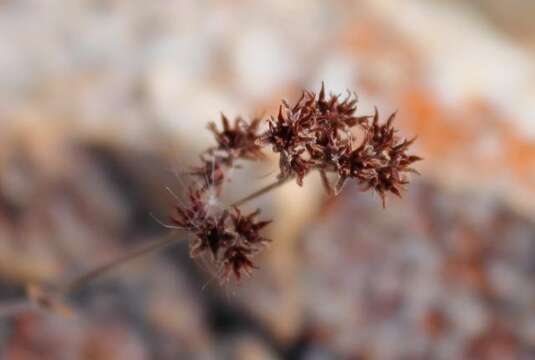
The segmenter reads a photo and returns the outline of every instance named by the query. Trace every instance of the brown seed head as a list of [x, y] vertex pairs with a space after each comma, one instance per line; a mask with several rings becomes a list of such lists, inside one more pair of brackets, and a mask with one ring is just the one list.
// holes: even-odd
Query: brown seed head
[[261, 119], [256, 117], [249, 123], [240, 117], [235, 118], [232, 127], [226, 115], [221, 114], [222, 130], [219, 130], [217, 126], [214, 122], [209, 123], [208, 129], [212, 132], [217, 143], [217, 147], [209, 149], [209, 153], [217, 150], [221, 152], [225, 152], [226, 157], [231, 160], [236, 158], [252, 160], [256, 160], [263, 159], [265, 156], [262, 151], [261, 147], [257, 142], [259, 136], [258, 132]]
[[[236, 159], [258, 160], [264, 157], [263, 148], [269, 145], [275, 153], [279, 153], [279, 180], [294, 178], [302, 186], [304, 177], [315, 168], [320, 172], [323, 185], [329, 194], [338, 194], [349, 179], [354, 179], [365, 190], [372, 189], [380, 195], [385, 206], [388, 192], [400, 197], [404, 186], [409, 183], [408, 173], [418, 173], [411, 165], [422, 158], [407, 153], [415, 140], [400, 139], [393, 125], [395, 112], [384, 122], [380, 122], [377, 108], [372, 116], [357, 116], [357, 97], [350, 92], [344, 99], [339, 95], [327, 95], [323, 83], [319, 93], [304, 91], [294, 106], [283, 101], [277, 116], [267, 120], [267, 130], [260, 135], [260, 118], [249, 123], [238, 117], [232, 123], [222, 114], [220, 130], [214, 122], [208, 125], [216, 140], [216, 146], [210, 148], [201, 155], [201, 165], [193, 168], [191, 174], [202, 181], [189, 191], [189, 205], [175, 205], [175, 213], [171, 218], [172, 223], [194, 234], [196, 238], [190, 243], [191, 256], [196, 257], [208, 252], [226, 281], [232, 274], [239, 280], [244, 274], [248, 274], [255, 268], [252, 259], [269, 240], [260, 234], [261, 230], [272, 221], [258, 221], [259, 210], [244, 216], [238, 207], [230, 209], [208, 209], [207, 192], [214, 188], [218, 196], [227, 179], [227, 170], [238, 167], [235, 163]], [[362, 140], [356, 142], [355, 129], [362, 134]]]

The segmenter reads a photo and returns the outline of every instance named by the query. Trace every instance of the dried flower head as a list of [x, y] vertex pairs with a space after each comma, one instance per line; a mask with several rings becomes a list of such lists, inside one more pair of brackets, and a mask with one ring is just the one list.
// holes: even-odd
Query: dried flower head
[[235, 232], [248, 244], [252, 246], [264, 245], [266, 243], [270, 241], [270, 240], [261, 236], [260, 233], [261, 230], [272, 222], [271, 220], [257, 221], [257, 217], [260, 213], [260, 208], [248, 215], [242, 215], [240, 209], [234, 206], [231, 216]]
[[364, 185], [363, 190], [374, 189], [380, 196], [385, 207], [386, 205], [386, 193], [389, 192], [400, 197], [402, 188], [409, 182], [406, 173], [417, 171], [409, 166], [413, 163], [422, 159], [418, 156], [408, 155], [406, 152], [415, 139], [409, 140], [402, 140], [396, 135], [396, 131], [392, 126], [396, 113], [392, 114], [384, 124], [379, 124], [379, 114], [377, 108], [371, 122], [365, 126], [366, 131], [364, 139], [357, 148], [342, 155], [340, 159], [340, 165], [338, 169], [339, 179], [337, 187], [340, 190], [348, 178], [356, 179], [359, 183]]
[[200, 186], [198, 190], [190, 189], [187, 204], [175, 204], [175, 212], [171, 218], [172, 223], [178, 227], [191, 233], [193, 237], [190, 243], [190, 254], [193, 259], [207, 255], [216, 266], [223, 281], [227, 281], [230, 275], [235, 275], [236, 279], [241, 279], [242, 275], [249, 274], [254, 267], [252, 257], [263, 249], [264, 245], [271, 240], [263, 237], [260, 233], [271, 221], [257, 219], [260, 213], [260, 209], [244, 216], [238, 207], [233, 207], [231, 212], [212, 207], [206, 200], [204, 186]]
[[214, 260], [218, 258], [220, 249], [224, 249], [230, 245], [235, 236], [231, 231], [227, 224], [228, 212], [225, 211], [217, 216], [208, 216], [205, 220], [194, 233], [196, 237], [191, 245], [190, 252], [192, 257], [195, 257], [206, 251], [210, 252]]
[[[323, 83], [318, 95], [306, 90], [296, 104], [291, 106], [284, 102], [277, 117], [269, 120], [269, 130], [262, 136], [261, 141], [272, 145], [274, 151], [280, 153], [280, 178], [295, 177], [298, 184], [302, 185], [303, 179], [312, 169], [320, 170], [322, 181], [329, 194], [340, 192], [347, 180], [352, 178], [364, 186], [364, 190], [373, 188], [381, 197], [385, 206], [387, 192], [400, 196], [402, 187], [408, 182], [406, 172], [416, 172], [410, 165], [422, 158], [406, 154], [414, 140], [401, 140], [392, 125], [395, 117], [395, 112], [382, 125], [379, 121], [379, 114], [376, 109], [374, 116], [357, 116], [357, 97], [350, 93], [343, 99], [338, 95], [326, 95]], [[363, 135], [363, 141], [358, 144], [353, 133], [353, 128], [357, 128]], [[329, 180], [329, 173], [339, 177], [334, 187]]]
[[252, 270], [256, 268], [253, 263], [251, 257], [253, 250], [247, 247], [239, 245], [235, 245], [226, 249], [224, 256], [222, 271], [221, 271], [223, 279], [228, 279], [231, 274], [234, 274], [237, 280], [240, 280], [243, 274], [250, 275]]
[[[401, 139], [393, 125], [395, 112], [384, 123], [380, 122], [377, 108], [373, 115], [357, 116], [357, 97], [349, 92], [345, 98], [338, 95], [327, 95], [323, 83], [319, 93], [304, 91], [298, 101], [292, 106], [283, 100], [276, 117], [266, 119], [267, 129], [261, 134], [261, 119], [255, 119], [249, 123], [238, 117], [231, 123], [225, 115], [221, 116], [221, 129], [214, 123], [208, 124], [217, 144], [201, 154], [201, 165], [193, 168], [190, 173], [200, 181], [188, 193], [188, 205], [177, 205], [171, 220], [175, 225], [192, 233], [194, 237], [190, 245], [192, 258], [209, 253], [223, 280], [228, 280], [232, 274], [238, 280], [254, 270], [253, 258], [270, 240], [262, 236], [261, 232], [271, 221], [257, 219], [260, 209], [245, 216], [237, 206], [224, 207], [206, 200], [208, 191], [214, 190], [218, 196], [227, 179], [228, 170], [239, 167], [238, 160], [259, 160], [264, 158], [264, 148], [268, 146], [279, 155], [279, 173], [277, 182], [246, 197], [235, 204], [240, 204], [273, 189], [289, 179], [295, 179], [301, 187], [305, 176], [313, 170], [318, 170], [325, 188], [329, 194], [338, 194], [349, 179], [353, 179], [365, 190], [372, 189], [379, 194], [385, 207], [388, 192], [400, 197], [404, 186], [408, 183], [408, 172], [418, 173], [411, 165], [422, 158], [407, 153], [414, 140]], [[362, 134], [357, 142], [356, 130]]]
[[222, 156], [228, 160], [237, 158], [241, 159], [256, 160], [263, 159], [265, 156], [262, 151], [261, 145], [257, 144], [259, 126], [261, 122], [261, 118], [255, 118], [249, 123], [240, 117], [235, 118], [232, 127], [226, 115], [222, 114], [221, 116], [222, 130], [219, 130], [217, 126], [214, 122], [209, 123], [208, 128], [212, 132], [217, 143], [217, 147], [209, 149], [208, 152], [213, 153], [215, 150], [225, 154]]

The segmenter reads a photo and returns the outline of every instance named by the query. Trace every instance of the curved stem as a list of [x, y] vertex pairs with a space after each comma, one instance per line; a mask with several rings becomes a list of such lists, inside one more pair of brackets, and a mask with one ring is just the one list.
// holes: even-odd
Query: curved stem
[[[173, 231], [163, 238], [141, 246], [105, 264], [101, 265], [78, 276], [59, 287], [57, 291], [58, 294], [66, 295], [81, 288], [96, 278], [101, 276], [113, 270], [119, 266], [148, 254], [152, 253], [175, 243], [178, 239], [174, 238], [175, 232]], [[280, 179], [232, 203], [230, 206], [239, 206], [277, 188], [292, 179], [292, 177]]]
[[164, 248], [176, 242], [178, 239], [174, 238], [175, 232], [172, 232], [163, 238], [147, 244], [145, 244], [105, 264], [99, 266], [91, 270], [76, 277], [60, 287], [58, 292], [64, 295], [77, 290], [93, 280], [94, 279], [111, 271], [119, 266], [148, 254]]

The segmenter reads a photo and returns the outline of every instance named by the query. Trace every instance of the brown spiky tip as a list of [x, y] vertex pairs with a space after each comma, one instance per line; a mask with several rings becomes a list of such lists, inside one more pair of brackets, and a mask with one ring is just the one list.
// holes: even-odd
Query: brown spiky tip
[[[214, 193], [207, 193], [215, 188], [215, 195], [219, 196], [222, 188], [227, 182], [230, 169], [238, 167], [235, 161], [239, 159], [258, 160], [264, 157], [263, 148], [270, 147], [279, 157], [278, 181], [233, 203], [240, 205], [278, 187], [287, 181], [295, 179], [298, 185], [303, 185], [304, 178], [313, 170], [319, 171], [323, 185], [328, 193], [334, 195], [338, 194], [349, 180], [356, 182], [363, 191], [372, 190], [379, 194], [384, 207], [389, 193], [400, 197], [409, 180], [408, 173], [418, 173], [412, 166], [421, 157], [408, 153], [416, 139], [401, 139], [394, 125], [396, 112], [382, 122], [377, 107], [372, 115], [357, 115], [358, 96], [350, 92], [345, 96], [327, 93], [323, 82], [319, 92], [305, 91], [293, 105], [283, 100], [276, 115], [268, 119], [266, 129], [262, 133], [260, 118], [247, 122], [238, 116], [231, 122], [225, 115], [221, 115], [221, 126], [211, 122], [208, 126], [217, 144], [201, 154], [201, 165], [193, 168], [190, 173], [198, 181], [190, 191], [188, 204], [178, 204], [171, 219], [174, 225], [190, 232], [195, 236], [190, 244], [191, 256], [196, 257], [208, 254], [221, 275], [227, 280], [232, 274], [238, 280], [245, 274], [249, 274], [254, 269], [253, 258], [270, 241], [260, 234], [270, 221], [258, 220], [259, 210], [244, 215], [236, 206], [222, 207], [220, 202], [212, 202]], [[363, 136], [355, 136], [357, 131]]]
[[272, 220], [259, 221], [257, 218], [260, 213], [260, 209], [259, 209], [247, 215], [243, 215], [240, 209], [234, 206], [231, 216], [232, 221], [234, 226], [234, 230], [239, 237], [246, 243], [252, 246], [263, 245], [271, 240], [261, 236], [260, 231], [272, 222]]
[[227, 221], [228, 217], [228, 212], [225, 211], [217, 216], [209, 216], [200, 224], [195, 232], [196, 238], [191, 242], [190, 249], [190, 253], [192, 257], [196, 257], [205, 252], [209, 252], [211, 255], [213, 260], [217, 260], [220, 250], [229, 246], [232, 242], [235, 236], [232, 231]]
[[207, 217], [207, 208], [204, 188], [198, 189], [191, 187], [188, 190], [188, 196], [187, 203], [176, 203], [174, 207], [174, 213], [169, 217], [172, 224], [177, 227], [184, 230], [193, 232], [197, 230], [200, 224], [204, 223], [204, 222]]
[[240, 117], [236, 117], [232, 124], [224, 114], [221, 114], [221, 131], [213, 121], [209, 123], [208, 128], [213, 134], [218, 146], [207, 151], [212, 153], [216, 150], [223, 153], [223, 156], [228, 160], [240, 159], [255, 160], [264, 159], [265, 155], [262, 151], [262, 147], [258, 144], [259, 134], [259, 126], [261, 123], [261, 118], [255, 118], [249, 122]]
[[386, 204], [386, 194], [391, 193], [399, 197], [404, 187], [409, 181], [407, 173], [418, 173], [411, 165], [416, 162], [422, 160], [419, 156], [407, 154], [408, 148], [415, 142], [415, 138], [409, 140], [405, 139], [401, 140], [396, 134], [397, 130], [392, 126], [396, 113], [391, 114], [385, 123], [380, 124], [377, 108], [367, 127], [364, 139], [357, 148], [341, 156], [338, 171], [340, 177], [338, 187], [342, 186], [345, 181], [352, 178], [362, 185], [364, 190], [373, 189], [380, 195], [384, 208]]
[[260, 231], [268, 225], [272, 221], [266, 221], [256, 220], [259, 214], [259, 210], [244, 216], [239, 209], [234, 208], [229, 218], [229, 213], [225, 211], [218, 216], [210, 216], [199, 227], [195, 234], [195, 238], [190, 245], [190, 253], [193, 258], [201, 256], [205, 253], [209, 253], [212, 261], [220, 270], [219, 273], [222, 281], [229, 281], [232, 274], [239, 281], [245, 273], [248, 276], [255, 267], [251, 258], [263, 249], [264, 245], [271, 240], [261, 236]]
[[[279, 167], [279, 179], [295, 178], [298, 184], [302, 185], [304, 177], [315, 168], [320, 171], [322, 183], [329, 194], [338, 194], [349, 179], [353, 179], [362, 185], [363, 190], [373, 189], [380, 195], [385, 206], [387, 192], [400, 196], [404, 185], [409, 182], [406, 174], [410, 172], [417, 173], [410, 165], [422, 159], [418, 156], [408, 155], [408, 151], [414, 140], [401, 140], [397, 135], [397, 130], [393, 125], [396, 113], [391, 114], [382, 124], [376, 107], [373, 115], [357, 116], [357, 95], [350, 93], [344, 98], [339, 95], [327, 95], [323, 82], [319, 94], [309, 91], [304, 91], [299, 99], [293, 106], [284, 101], [280, 107], [278, 115], [268, 120], [269, 130], [260, 138], [264, 143], [272, 145], [274, 151], [280, 154]], [[353, 130], [356, 126], [363, 135], [363, 141], [357, 144]], [[335, 185], [331, 185], [331, 177], [336, 177]]]
[[233, 207], [231, 211], [212, 209], [208, 210], [208, 205], [206, 201], [206, 190], [200, 188], [190, 188], [187, 203], [178, 202], [175, 206], [175, 213], [171, 218], [173, 225], [190, 232], [193, 236], [190, 242], [190, 257], [195, 258], [202, 257], [209, 260], [218, 269], [221, 280], [228, 281], [233, 274], [237, 281], [245, 274], [249, 274], [255, 267], [252, 261], [252, 257], [263, 249], [270, 240], [260, 234], [271, 221], [259, 219], [260, 209], [245, 215], [237, 207]]
[[222, 270], [222, 281], [228, 281], [231, 275], [235, 276], [236, 280], [240, 281], [243, 275], [250, 275], [256, 267], [252, 260], [253, 250], [248, 247], [240, 245], [235, 245], [226, 249], [223, 257]]

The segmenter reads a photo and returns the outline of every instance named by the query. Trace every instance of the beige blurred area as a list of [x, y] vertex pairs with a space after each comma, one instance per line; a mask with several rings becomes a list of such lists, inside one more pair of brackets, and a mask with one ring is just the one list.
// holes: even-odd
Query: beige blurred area
[[[260, 1], [140, 0], [0, 0], [0, 359], [8, 359], [457, 359], [535, 359], [535, 51], [535, 2], [528, 0], [332, 0]], [[201, 263], [190, 260], [186, 242], [128, 264], [76, 293], [68, 302], [74, 313], [71, 317], [30, 309], [15, 309], [28, 284], [60, 281], [117, 257], [129, 249], [162, 237], [166, 230], [159, 222], [165, 222], [175, 199], [165, 188], [180, 194], [188, 180], [185, 173], [212, 139], [205, 125], [221, 116], [267, 117], [275, 113], [282, 98], [295, 102], [303, 89], [318, 90], [322, 81], [332, 93], [357, 92], [361, 114], [370, 114], [376, 105], [384, 118], [396, 110], [401, 136], [418, 136], [414, 151], [424, 158], [403, 199], [391, 199], [384, 211], [377, 197], [350, 186], [336, 198], [327, 198], [314, 174], [306, 178], [303, 188], [289, 184], [253, 202], [275, 221], [266, 230], [273, 242], [258, 260], [259, 270], [239, 284], [220, 287]], [[235, 172], [225, 199], [235, 199], [273, 179], [278, 172], [275, 158]]]

